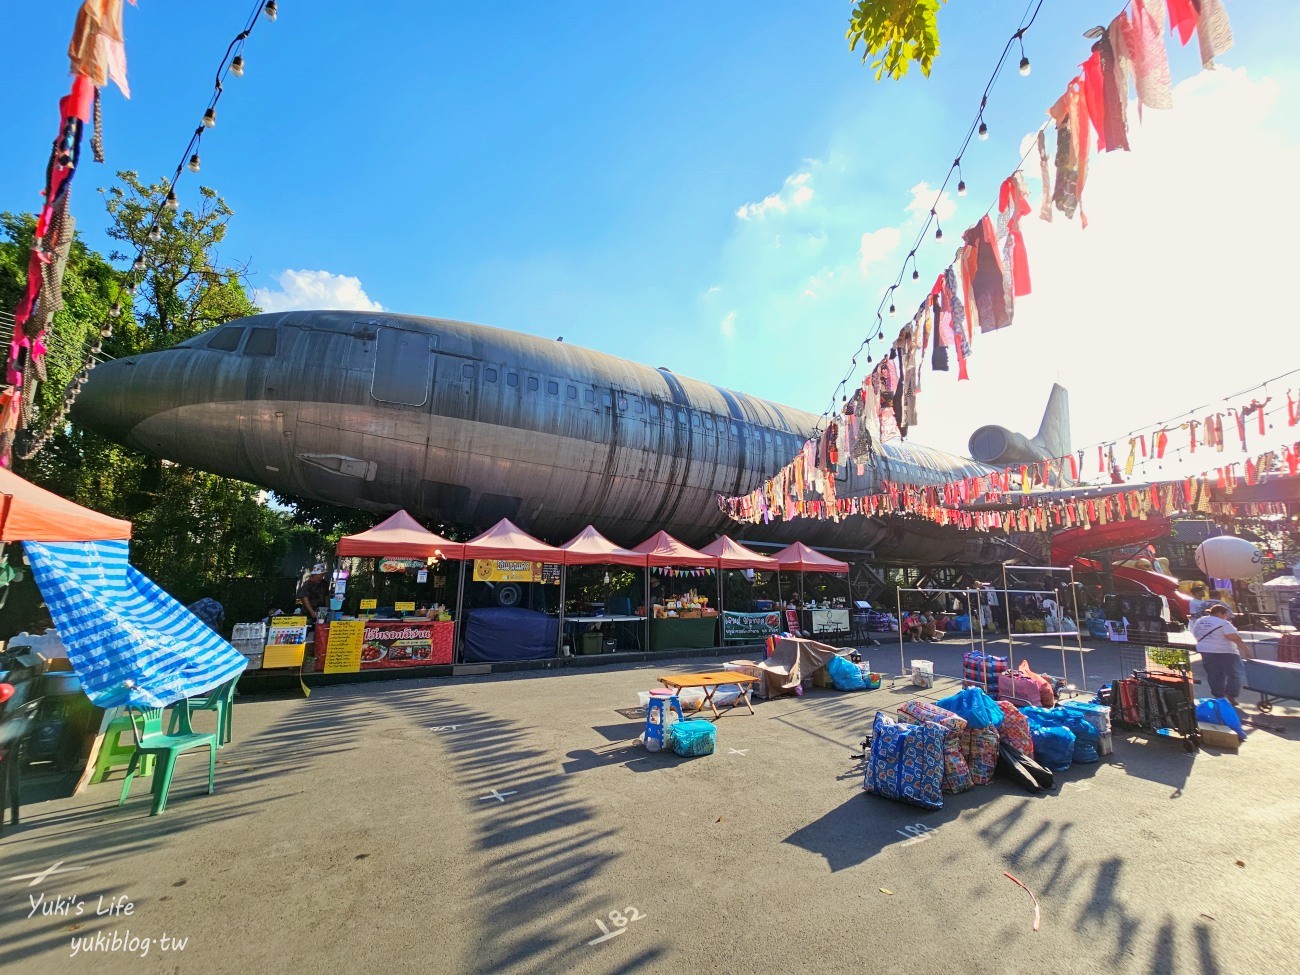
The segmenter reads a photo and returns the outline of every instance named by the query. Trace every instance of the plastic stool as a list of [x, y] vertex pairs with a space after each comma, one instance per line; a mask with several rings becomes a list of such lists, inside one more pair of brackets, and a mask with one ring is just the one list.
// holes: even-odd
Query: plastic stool
[[667, 690], [652, 690], [648, 704], [644, 737], [645, 747], [650, 751], [661, 751], [665, 746], [665, 730], [675, 710], [677, 721], [685, 721], [677, 694]]
[[[105, 780], [114, 768], [127, 766], [136, 750], [135, 737], [131, 719], [125, 715], [110, 721], [96, 759], [95, 768], [90, 780], [91, 784]], [[141, 756], [137, 771], [138, 775], [152, 775], [155, 757], [147, 754]]]

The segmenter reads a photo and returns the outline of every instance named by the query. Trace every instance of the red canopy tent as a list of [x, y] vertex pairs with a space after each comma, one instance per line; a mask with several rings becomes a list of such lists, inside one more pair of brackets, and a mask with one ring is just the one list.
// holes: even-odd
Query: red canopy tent
[[[848, 575], [849, 571], [848, 563], [834, 559], [812, 549], [800, 542], [796, 542], [774, 554], [774, 558], [779, 563], [781, 571], [798, 571], [800, 575], [800, 611], [804, 604], [804, 573], [811, 572], [843, 574]], [[850, 582], [849, 605], [852, 603]]]
[[437, 557], [460, 560], [464, 558], [464, 544], [444, 538], [426, 529], [404, 510], [400, 510], [379, 524], [366, 531], [341, 538], [336, 549], [338, 556], [409, 558], [424, 558]]
[[723, 599], [724, 595], [723, 570], [730, 569], [750, 569], [770, 571], [779, 571], [779, 564], [775, 558], [762, 555], [740, 544], [725, 534], [701, 549], [703, 553], [717, 558], [719, 563], [718, 582], [718, 606], [720, 614], [724, 610]]
[[650, 567], [665, 567], [676, 566], [717, 568], [719, 564], [718, 558], [692, 548], [674, 538], [662, 529], [650, 538], [631, 549], [646, 558]]
[[465, 558], [498, 559], [509, 559], [566, 564], [566, 554], [563, 550], [542, 542], [521, 530], [508, 519], [503, 518], [490, 529], [464, 544]]
[[646, 567], [647, 557], [643, 554], [616, 546], [602, 535], [592, 526], [588, 526], [579, 534], [559, 547], [566, 552], [566, 565], [613, 564]]
[[4, 468], [0, 468], [0, 542], [28, 541], [51, 542], [130, 540], [132, 523], [104, 515], [76, 504], [33, 484]]

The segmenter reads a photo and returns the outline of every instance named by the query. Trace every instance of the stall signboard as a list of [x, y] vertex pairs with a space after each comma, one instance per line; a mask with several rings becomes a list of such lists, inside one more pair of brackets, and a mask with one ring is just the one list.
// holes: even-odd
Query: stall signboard
[[307, 625], [307, 619], [305, 615], [277, 617], [271, 618], [263, 660], [263, 669], [301, 666], [305, 652]]
[[785, 611], [786, 623], [786, 628], [788, 632], [795, 633], [801, 629], [799, 622], [798, 611], [788, 607]]
[[361, 654], [361, 666], [363, 670], [451, 663], [454, 623], [434, 621], [421, 622], [399, 621], [365, 621], [363, 643]]
[[418, 570], [427, 567], [424, 559], [381, 559], [377, 569], [382, 573], [403, 573], [412, 570]]
[[759, 642], [769, 636], [780, 632], [782, 627], [782, 614], [776, 611], [753, 613], [745, 613], [725, 611], [722, 614], [722, 635], [724, 641], [742, 641], [747, 640]]
[[334, 621], [329, 627], [323, 669], [323, 673], [351, 673], [360, 671], [365, 627], [365, 621], [359, 620]]
[[560, 564], [508, 560], [474, 559], [473, 581], [499, 583], [512, 582], [519, 583], [534, 582], [559, 585]]
[[400, 612], [414, 612], [415, 608], [415, 601], [396, 601], [394, 604], [395, 611]]
[[849, 611], [845, 609], [825, 608], [809, 610], [811, 626], [812, 635], [849, 632], [850, 628]]

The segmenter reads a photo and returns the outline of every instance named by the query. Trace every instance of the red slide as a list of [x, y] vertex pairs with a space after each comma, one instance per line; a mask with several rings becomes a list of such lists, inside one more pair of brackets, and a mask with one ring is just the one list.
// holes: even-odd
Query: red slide
[[[1052, 536], [1052, 563], [1058, 566], [1073, 566], [1078, 572], [1101, 572], [1101, 562], [1081, 557], [1086, 553], [1139, 545], [1170, 534], [1173, 525], [1168, 518], [1150, 518], [1146, 520], [1116, 521], [1087, 528], [1073, 528], [1058, 533]], [[1190, 613], [1190, 598], [1178, 589], [1179, 579], [1162, 573], [1117, 564], [1113, 569], [1114, 576], [1137, 584], [1150, 592], [1167, 598], [1173, 619], [1185, 621]]]

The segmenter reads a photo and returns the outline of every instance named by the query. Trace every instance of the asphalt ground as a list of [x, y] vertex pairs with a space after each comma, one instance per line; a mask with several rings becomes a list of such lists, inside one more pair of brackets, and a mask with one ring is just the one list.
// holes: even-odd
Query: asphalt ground
[[[642, 720], [624, 714], [662, 673], [710, 670], [715, 663], [695, 659], [634, 668], [334, 686], [303, 696], [240, 697], [233, 743], [220, 752], [215, 796], [206, 796], [206, 760], [182, 757], [166, 813], [150, 818], [147, 780], [118, 808], [119, 779], [91, 787], [82, 796], [27, 804], [23, 824], [0, 841], [0, 968], [19, 973], [279, 972], [483, 973], [750, 972], [1278, 973], [1296, 971], [1300, 708], [1260, 715], [1240, 752], [1188, 751], [1165, 737], [1117, 733], [1113, 756], [1062, 774], [1053, 793], [1034, 797], [1000, 782], [946, 799], [943, 810], [927, 811], [865, 795], [856, 750], [877, 709], [893, 709], [918, 693], [900, 681], [870, 693], [815, 690], [722, 715], [715, 755], [688, 760], [647, 752], [635, 742]], [[961, 644], [906, 647], [906, 656], [931, 658], [940, 674], [959, 675]], [[1086, 656], [1091, 684], [1114, 677], [1122, 664], [1115, 646], [1102, 646]], [[897, 645], [869, 651], [877, 669], [896, 670]], [[1034, 932], [1032, 900], [1003, 874], [1011, 873], [1037, 895], [1043, 922]], [[1052, 673], [1057, 650], [1029, 650], [1030, 661]], [[957, 686], [942, 677], [924, 696], [936, 699]]]

